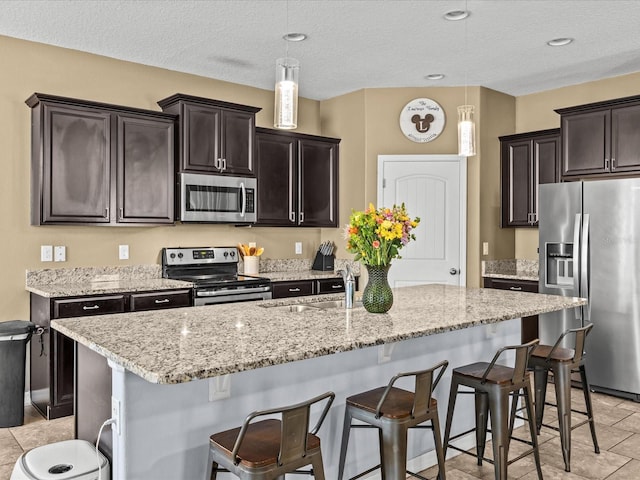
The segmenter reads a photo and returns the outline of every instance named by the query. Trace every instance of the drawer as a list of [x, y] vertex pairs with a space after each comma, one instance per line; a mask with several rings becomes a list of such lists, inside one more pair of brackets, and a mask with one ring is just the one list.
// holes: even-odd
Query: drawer
[[144, 293], [132, 293], [130, 296], [130, 311], [140, 311], [191, 306], [192, 302], [191, 290], [169, 290], [171, 291]]
[[330, 278], [328, 279], [323, 279], [317, 280], [317, 289], [316, 287], [317, 294], [324, 294], [344, 292], [345, 288], [344, 282], [342, 278], [336, 278], [332, 279]]
[[306, 281], [276, 282], [272, 283], [272, 292], [273, 298], [280, 298], [300, 296], [310, 295], [314, 295], [314, 283], [311, 279]]
[[538, 291], [538, 283], [534, 281], [519, 280], [515, 280], [492, 278], [485, 278], [485, 287], [490, 288], [507, 290], [528, 292], [537, 293]]
[[66, 318], [84, 316], [99, 315], [117, 313], [123, 313], [125, 310], [125, 295], [111, 295], [113, 296], [85, 297], [81, 299], [58, 299], [53, 301], [53, 318]]

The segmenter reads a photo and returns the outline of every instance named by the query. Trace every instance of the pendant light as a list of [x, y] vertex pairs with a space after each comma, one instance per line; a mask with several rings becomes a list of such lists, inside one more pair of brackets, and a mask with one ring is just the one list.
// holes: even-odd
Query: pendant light
[[298, 99], [298, 88], [299, 62], [294, 58], [289, 57], [288, 53], [289, 41], [301, 41], [305, 39], [307, 35], [288, 32], [289, 26], [289, 5], [287, 0], [286, 5], [286, 22], [287, 32], [283, 37], [286, 42], [286, 48], [285, 57], [276, 60], [275, 94], [274, 115], [274, 127], [278, 129], [297, 129]]
[[467, 25], [469, 14], [467, 6], [467, 1], [465, 0], [465, 11], [466, 15], [462, 18], [464, 23], [465, 63], [465, 84], [464, 88], [465, 100], [465, 104], [457, 108], [458, 114], [458, 155], [467, 157], [476, 155], [476, 137], [475, 135], [474, 106], [468, 104], [467, 93], [468, 53], [468, 40]]

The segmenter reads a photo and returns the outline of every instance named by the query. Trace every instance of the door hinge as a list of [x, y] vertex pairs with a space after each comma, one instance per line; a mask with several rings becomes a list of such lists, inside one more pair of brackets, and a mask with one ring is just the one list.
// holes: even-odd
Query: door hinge
[[382, 180], [382, 188], [386, 188], [386, 180], [384, 177]]

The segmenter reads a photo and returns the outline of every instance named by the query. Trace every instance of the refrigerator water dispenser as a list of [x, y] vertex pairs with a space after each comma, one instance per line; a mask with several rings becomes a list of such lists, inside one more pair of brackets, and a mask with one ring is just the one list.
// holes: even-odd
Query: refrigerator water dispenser
[[573, 285], [574, 277], [573, 243], [545, 243], [546, 259], [546, 271], [545, 280], [546, 286], [561, 288]]

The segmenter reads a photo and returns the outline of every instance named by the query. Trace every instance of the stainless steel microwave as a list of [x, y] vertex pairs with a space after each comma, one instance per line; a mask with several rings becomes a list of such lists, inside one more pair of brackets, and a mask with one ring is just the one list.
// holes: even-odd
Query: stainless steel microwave
[[226, 176], [210, 174], [179, 173], [179, 180], [180, 193], [179, 198], [179, 220], [183, 222], [230, 223], [238, 224], [255, 223], [256, 219], [256, 194], [257, 182], [256, 178]]

